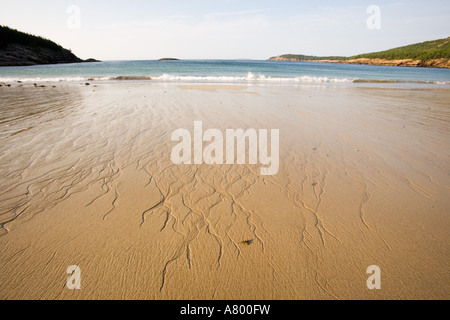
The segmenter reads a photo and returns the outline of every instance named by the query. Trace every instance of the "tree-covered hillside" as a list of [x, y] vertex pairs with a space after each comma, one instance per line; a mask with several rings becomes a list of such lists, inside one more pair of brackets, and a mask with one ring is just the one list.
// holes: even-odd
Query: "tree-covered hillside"
[[6, 26], [0, 26], [0, 49], [4, 48], [8, 45], [13, 43], [27, 46], [33, 48], [47, 48], [53, 50], [62, 50], [63, 48], [54, 42], [50, 40], [41, 37], [18, 31], [16, 29], [12, 29]]
[[358, 59], [362, 58], [373, 59], [379, 59], [394, 60], [407, 59], [420, 60], [424, 61], [434, 59], [450, 59], [450, 36], [448, 38], [425, 42], [401, 47], [380, 52], [358, 55], [347, 59]]
[[[66, 49], [52, 41], [42, 37], [36, 36], [13, 29], [6, 26], [0, 26], [0, 66], [25, 66], [43, 64], [77, 63], [84, 61], [74, 55], [71, 51]], [[84, 62], [94, 62], [97, 60], [89, 59]]]

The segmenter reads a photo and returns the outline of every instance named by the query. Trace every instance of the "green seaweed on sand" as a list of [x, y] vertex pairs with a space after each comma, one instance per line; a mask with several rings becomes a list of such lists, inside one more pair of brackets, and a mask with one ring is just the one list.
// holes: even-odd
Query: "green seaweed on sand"
[[248, 246], [252, 245], [254, 241], [255, 240], [244, 240], [246, 241], [242, 241], [241, 244]]

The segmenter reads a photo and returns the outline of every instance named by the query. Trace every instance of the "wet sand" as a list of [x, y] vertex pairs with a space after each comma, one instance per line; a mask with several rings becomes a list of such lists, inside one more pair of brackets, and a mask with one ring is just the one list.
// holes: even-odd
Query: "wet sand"
[[[42, 88], [26, 85], [0, 89], [0, 299], [384, 299], [450, 299], [450, 104], [450, 89], [392, 89], [324, 86], [215, 86], [142, 82], [123, 83], [62, 84]], [[193, 130], [194, 121], [203, 121], [204, 128], [231, 129], [280, 129], [280, 170], [276, 176], [260, 176], [259, 165], [174, 165], [171, 161], [171, 133], [178, 128]], [[366, 269], [377, 264], [382, 270], [382, 290], [368, 291]], [[81, 290], [68, 291], [66, 268], [75, 264], [81, 268]]]

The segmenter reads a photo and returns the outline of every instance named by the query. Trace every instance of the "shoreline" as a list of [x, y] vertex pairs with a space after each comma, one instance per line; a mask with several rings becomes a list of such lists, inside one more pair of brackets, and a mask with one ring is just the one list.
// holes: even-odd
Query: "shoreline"
[[51, 79], [40, 78], [30, 79], [5, 79], [8, 81], [0, 81], [0, 88], [12, 87], [37, 86], [44, 87], [48, 86], [52, 87], [56, 85], [90, 85], [114, 83], [130, 84], [131, 83], [155, 83], [178, 84], [200, 84], [209, 85], [222, 84], [226, 85], [267, 86], [306, 86], [310, 85], [323, 86], [369, 86], [378, 87], [382, 86], [398, 88], [450, 88], [450, 81], [413, 81], [401, 80], [359, 79], [327, 78], [311, 78], [307, 77], [289, 78], [276, 78], [246, 79], [243, 77], [239, 80], [204, 79], [200, 77], [198, 80], [186, 79], [181, 78], [169, 80], [157, 77], [143, 76], [119, 76], [107, 78], [101, 77], [97, 78], [93, 77], [87, 77], [68, 80], [63, 80], [59, 78]]
[[305, 60], [291, 59], [280, 57], [270, 58], [269, 61], [275, 61], [298, 62], [308, 62], [327, 63], [344, 64], [363, 65], [386, 66], [404, 67], [425, 68], [446, 69], [450, 69], [450, 59], [437, 59], [429, 60], [424, 62], [420, 60], [408, 59], [386, 60], [388, 59], [373, 59], [363, 58], [343, 60], [331, 60], [327, 59], [321, 60]]
[[25, 83], [56, 82], [127, 81], [146, 81], [172, 83], [185, 82], [217, 83], [276, 84], [302, 84], [327, 83], [331, 84], [350, 83], [377, 83], [409, 84], [418, 85], [423, 84], [450, 85], [450, 80], [447, 69], [438, 69], [418, 70], [414, 68], [370, 66], [366, 67], [353, 65], [339, 67], [335, 64], [313, 62], [303, 64], [299, 63], [288, 63], [268, 61], [242, 61], [238, 60], [219, 61], [184, 61], [166, 66], [158, 61], [141, 61], [137, 62], [127, 61], [104, 62], [99, 64], [84, 65], [75, 71], [69, 66], [58, 66], [52, 69], [33, 67], [29, 67], [18, 69], [0, 68], [0, 83], [12, 84], [19, 81]]

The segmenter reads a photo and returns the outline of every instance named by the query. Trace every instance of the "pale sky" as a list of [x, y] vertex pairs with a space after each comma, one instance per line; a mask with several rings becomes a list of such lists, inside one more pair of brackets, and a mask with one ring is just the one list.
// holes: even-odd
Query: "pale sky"
[[[103, 60], [142, 60], [172, 57], [183, 59], [266, 59], [272, 56], [289, 53], [313, 55], [342, 55], [346, 56], [388, 49], [409, 44], [442, 38], [450, 36], [450, 0], [399, 0], [395, 1], [379, 0], [318, 1], [286, 0], [269, 1], [265, 0], [120, 0], [0, 0], [0, 23], [22, 31], [46, 37], [73, 51], [79, 57], [85, 59], [91, 57]], [[381, 10], [381, 30], [370, 30], [367, 26], [367, 8], [371, 5], [377, 5]], [[69, 10], [79, 8], [79, 21], [76, 11]]]

